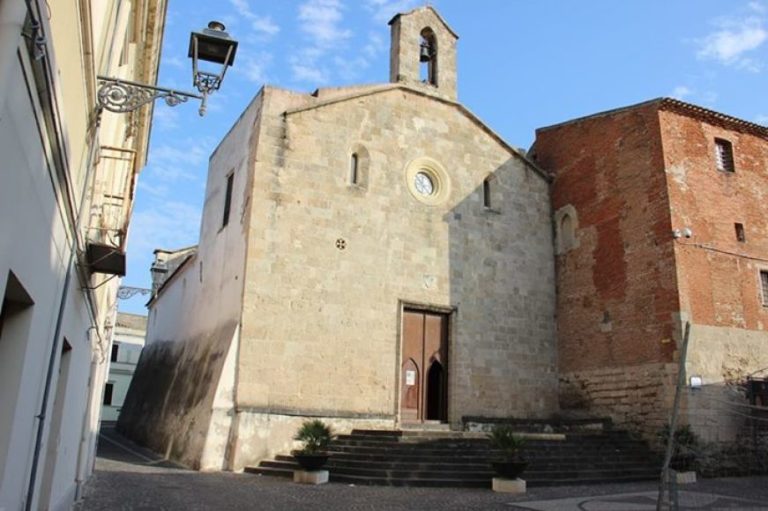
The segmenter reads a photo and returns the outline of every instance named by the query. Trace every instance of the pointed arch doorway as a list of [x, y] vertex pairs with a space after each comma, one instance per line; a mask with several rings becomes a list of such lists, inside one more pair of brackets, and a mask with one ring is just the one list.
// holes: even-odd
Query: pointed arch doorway
[[407, 308], [403, 310], [400, 400], [401, 423], [421, 423], [427, 421], [447, 422], [448, 384], [448, 314]]

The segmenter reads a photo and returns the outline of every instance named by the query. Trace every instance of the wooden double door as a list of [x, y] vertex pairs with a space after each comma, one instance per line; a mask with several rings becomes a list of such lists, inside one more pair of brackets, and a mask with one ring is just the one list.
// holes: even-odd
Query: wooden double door
[[408, 423], [430, 421], [447, 421], [448, 385], [448, 315], [427, 311], [405, 309], [403, 315], [403, 323], [401, 381], [401, 422]]

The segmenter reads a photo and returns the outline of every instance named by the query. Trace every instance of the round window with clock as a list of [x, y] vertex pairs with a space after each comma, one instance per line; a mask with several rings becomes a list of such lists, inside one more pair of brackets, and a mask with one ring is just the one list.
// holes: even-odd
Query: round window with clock
[[417, 192], [422, 195], [426, 196], [430, 196], [435, 192], [435, 188], [433, 180], [428, 173], [421, 171], [416, 173], [414, 180], [414, 186]]
[[450, 182], [447, 174], [441, 165], [433, 159], [424, 157], [415, 160], [409, 163], [406, 168], [406, 180], [410, 193], [417, 199], [425, 204], [434, 205], [442, 203], [448, 196], [450, 192]]

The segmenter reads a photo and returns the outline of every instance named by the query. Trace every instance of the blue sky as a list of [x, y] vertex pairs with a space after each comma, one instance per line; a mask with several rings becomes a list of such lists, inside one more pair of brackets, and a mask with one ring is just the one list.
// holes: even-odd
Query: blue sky
[[[458, 99], [513, 145], [527, 148], [533, 140], [535, 128], [661, 96], [671, 96], [762, 124], [768, 124], [768, 0], [435, 0], [430, 2], [460, 36], [458, 47]], [[318, 87], [389, 81], [389, 19], [396, 13], [426, 4], [419, 0], [218, 0], [169, 0], [159, 85], [191, 91], [191, 64], [186, 55], [190, 31], [202, 29], [212, 19], [224, 22], [230, 35], [240, 42], [236, 59], [220, 90], [210, 98], [207, 116], [199, 118], [196, 103], [171, 108], [160, 102], [156, 104], [149, 160], [139, 179], [137, 196], [128, 243], [128, 272], [123, 285], [149, 288], [149, 270], [155, 248], [179, 248], [197, 243], [205, 185], [208, 156], [263, 83], [309, 93]], [[144, 313], [146, 297], [138, 297], [119, 304], [122, 311]]]

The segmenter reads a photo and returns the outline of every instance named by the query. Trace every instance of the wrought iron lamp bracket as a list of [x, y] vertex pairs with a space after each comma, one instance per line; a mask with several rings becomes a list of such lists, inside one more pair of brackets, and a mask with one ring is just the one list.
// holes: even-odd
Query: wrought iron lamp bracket
[[156, 87], [136, 82], [101, 76], [97, 76], [100, 84], [97, 94], [97, 98], [99, 106], [112, 112], [121, 113], [132, 112], [144, 105], [152, 102], [161, 97], [169, 107], [187, 102], [190, 98], [204, 100], [203, 96], [161, 87]]
[[120, 286], [117, 293], [118, 298], [123, 299], [129, 299], [138, 294], [145, 295], [149, 294], [151, 291], [150, 289], [125, 286]]

